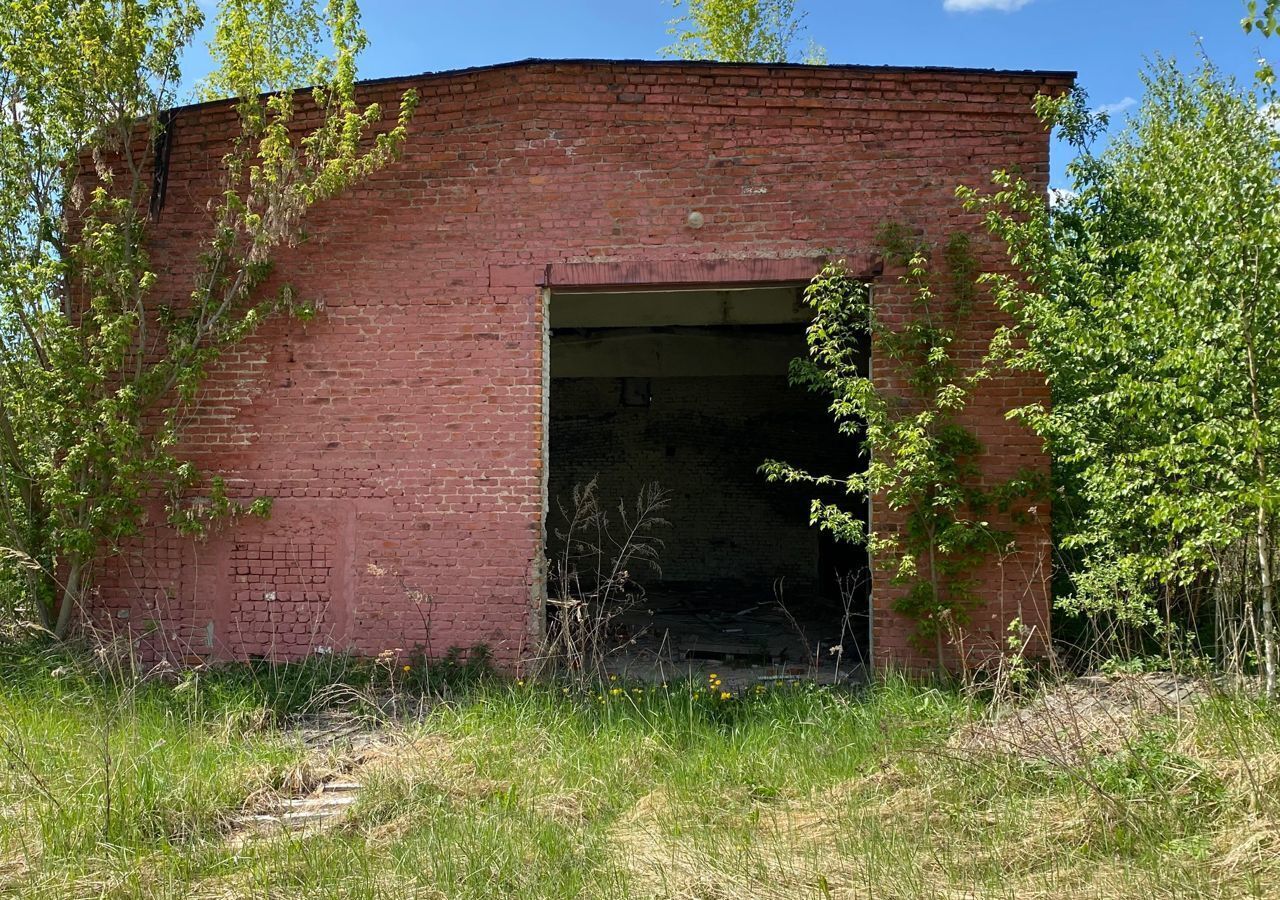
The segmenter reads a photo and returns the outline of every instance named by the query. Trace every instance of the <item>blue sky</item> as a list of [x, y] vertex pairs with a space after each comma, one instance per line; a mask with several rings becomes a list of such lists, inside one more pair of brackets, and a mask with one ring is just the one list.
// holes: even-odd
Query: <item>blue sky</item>
[[[1076, 70], [1095, 104], [1125, 110], [1141, 97], [1140, 71], [1146, 58], [1159, 53], [1193, 64], [1198, 40], [1220, 68], [1246, 77], [1252, 73], [1259, 52], [1280, 55], [1280, 37], [1270, 46], [1258, 36], [1246, 36], [1240, 28], [1243, 0], [799, 0], [811, 36], [827, 48], [830, 63], [955, 66]], [[361, 77], [393, 76], [503, 62], [526, 58], [657, 58], [660, 48], [670, 42], [666, 24], [673, 14], [669, 0], [471, 0], [465, 2], [366, 0], [361, 4], [372, 47], [361, 62]], [[207, 55], [194, 51], [187, 67], [192, 80], [208, 69]], [[1066, 154], [1059, 148], [1054, 159], [1055, 183], [1061, 183]]]

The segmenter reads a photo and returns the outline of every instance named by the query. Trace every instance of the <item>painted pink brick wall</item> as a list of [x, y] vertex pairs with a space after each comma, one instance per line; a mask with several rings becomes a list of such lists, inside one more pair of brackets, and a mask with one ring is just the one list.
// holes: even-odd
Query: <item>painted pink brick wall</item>
[[[240, 522], [197, 544], [153, 525], [106, 565], [95, 602], [103, 620], [141, 635], [150, 652], [172, 656], [300, 655], [322, 645], [364, 652], [485, 643], [507, 664], [530, 652], [536, 635], [543, 464], [543, 283], [570, 264], [597, 263], [608, 278], [656, 280], [715, 261], [743, 281], [778, 259], [809, 274], [824, 252], [862, 261], [874, 255], [874, 231], [885, 220], [903, 221], [939, 243], [957, 229], [970, 230], [982, 264], [1003, 266], [1002, 257], [954, 200], [957, 184], [985, 185], [993, 168], [1017, 166], [1036, 183], [1048, 183], [1048, 138], [1030, 110], [1034, 94], [1065, 89], [1071, 77], [1057, 74], [655, 63], [531, 62], [367, 84], [363, 95], [392, 111], [401, 92], [414, 86], [422, 98], [404, 157], [369, 182], [313, 212], [306, 242], [285, 254], [277, 273], [323, 311], [312, 323], [275, 321], [226, 361], [210, 381], [184, 438], [196, 463], [225, 475], [234, 495], [278, 498], [270, 522]], [[151, 249], [164, 275], [157, 296], [178, 303], [187, 293], [234, 114], [226, 104], [179, 110], [166, 201]], [[1047, 623], [1043, 527], [1026, 528], [1020, 557], [980, 573], [986, 606], [975, 621], [998, 640], [1012, 615]], [[1002, 417], [1007, 404], [1045, 397], [1036, 379], [1005, 378], [986, 387], [969, 415], [990, 452], [983, 465], [994, 480], [1026, 467], [1048, 470], [1038, 441]], [[888, 609], [894, 596], [881, 577], [875, 594], [876, 659], [917, 667], [928, 662], [909, 642], [910, 625]], [[980, 307], [967, 339], [975, 354], [998, 317]], [[877, 294], [883, 312], [906, 300], [888, 281]], [[695, 231], [685, 220], [696, 209], [706, 224]], [[892, 516], [877, 508], [877, 525], [893, 528]]]

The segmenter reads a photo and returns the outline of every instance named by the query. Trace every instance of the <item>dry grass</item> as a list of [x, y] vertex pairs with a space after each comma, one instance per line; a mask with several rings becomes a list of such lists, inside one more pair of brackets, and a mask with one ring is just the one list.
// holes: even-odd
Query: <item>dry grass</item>
[[1138, 736], [1152, 717], [1194, 715], [1195, 705], [1213, 692], [1213, 686], [1204, 680], [1164, 673], [1152, 673], [1135, 675], [1093, 676], [1063, 682], [1023, 705], [1000, 705], [984, 718], [959, 730], [947, 744], [958, 751], [1016, 755], [1027, 760], [1040, 760], [1064, 766], [1078, 765], [1092, 758], [1120, 752]]
[[[1130, 703], [1131, 689], [1073, 684], [1016, 709], [991, 710], [949, 691], [889, 681], [862, 697], [825, 690], [785, 689], [725, 700], [695, 684], [665, 690], [569, 692], [534, 686], [488, 684], [399, 722], [381, 721], [372, 737], [305, 751], [262, 719], [248, 736], [227, 721], [256, 721], [249, 712], [155, 698], [109, 714], [117, 722], [120, 775], [120, 797], [145, 797], [142, 805], [117, 804], [114, 828], [128, 840], [101, 839], [101, 791], [89, 749], [78, 759], [75, 778], [62, 778], [48, 748], [94, 734], [93, 715], [70, 719], [33, 684], [8, 700], [6, 728], [21, 740], [49, 795], [10, 774], [1, 779], [0, 894], [18, 897], [74, 897], [631, 898], [726, 900], [814, 898], [1140, 898], [1280, 896], [1280, 710], [1254, 699], [1197, 693], [1194, 706]], [[310, 792], [333, 777], [364, 785], [355, 806], [323, 830], [228, 842], [227, 818]], [[83, 711], [108, 701], [86, 682], [62, 699]], [[57, 835], [59, 804], [78, 803], [73, 842]], [[162, 758], [173, 799], [144, 792]], [[1066, 702], [1085, 690], [1097, 703]]]

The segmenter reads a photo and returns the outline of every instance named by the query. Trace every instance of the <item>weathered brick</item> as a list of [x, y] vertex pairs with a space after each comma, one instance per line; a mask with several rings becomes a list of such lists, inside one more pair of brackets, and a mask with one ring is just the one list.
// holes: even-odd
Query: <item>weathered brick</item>
[[[657, 63], [532, 62], [366, 84], [361, 97], [393, 109], [400, 92], [415, 87], [423, 97], [402, 159], [351, 192], [312, 211], [304, 243], [282, 254], [273, 284], [287, 282], [322, 311], [311, 323], [275, 320], [227, 358], [211, 378], [185, 434], [185, 450], [200, 465], [225, 475], [235, 495], [279, 497], [270, 522], [240, 521], [197, 543], [153, 524], [107, 563], [96, 602], [101, 622], [135, 629], [149, 653], [180, 659], [260, 653], [295, 657], [325, 645], [364, 651], [488, 643], [502, 662], [514, 663], [536, 638], [543, 467], [542, 284], [585, 263], [616, 278], [682, 277], [687, 273], [794, 271], [798, 259], [815, 268], [823, 253], [861, 263], [874, 257], [876, 228], [886, 220], [905, 221], [936, 242], [968, 229], [983, 265], [1003, 267], [1003, 257], [954, 199], [957, 184], [985, 185], [993, 168], [1016, 167], [1037, 185], [1048, 182], [1048, 137], [1030, 109], [1034, 95], [1067, 87], [1068, 74]], [[157, 299], [176, 303], [189, 293], [222, 155], [236, 121], [228, 103], [183, 108], [177, 115], [167, 198], [150, 249], [162, 272]], [[1017, 526], [1023, 551], [978, 573], [987, 645], [998, 643], [1014, 615], [1041, 628], [1047, 622], [1048, 506], [1041, 504], [1031, 525]], [[1048, 465], [1037, 441], [1002, 418], [1006, 405], [1047, 398], [1039, 379], [1007, 377], [989, 384], [967, 417], [990, 451], [985, 463], [992, 478]], [[910, 625], [892, 612], [893, 591], [880, 579], [876, 586], [874, 647], [878, 661], [918, 667], [927, 660], [909, 644]], [[980, 304], [960, 345], [976, 357], [999, 316]], [[908, 299], [888, 274], [877, 297], [887, 318]], [[900, 525], [888, 510], [875, 508], [876, 526]], [[695, 209], [706, 217], [703, 229], [689, 229], [686, 217]]]

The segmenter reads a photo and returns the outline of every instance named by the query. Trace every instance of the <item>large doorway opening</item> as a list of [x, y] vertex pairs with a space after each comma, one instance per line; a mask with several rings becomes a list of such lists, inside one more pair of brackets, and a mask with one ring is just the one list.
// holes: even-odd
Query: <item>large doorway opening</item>
[[[629, 574], [644, 593], [610, 624], [611, 666], [637, 676], [669, 677], [709, 669], [738, 680], [803, 676], [861, 677], [869, 654], [869, 573], [865, 552], [833, 541], [809, 523], [813, 486], [769, 484], [759, 469], [767, 459], [783, 460], [816, 473], [846, 475], [866, 464], [858, 439], [836, 433], [825, 398], [789, 383], [791, 361], [806, 355], [805, 329], [811, 318], [798, 285], [730, 289], [554, 292], [549, 299], [550, 359], [547, 554], [550, 565], [549, 598], [567, 590], [557, 561], [566, 558], [566, 526], [574, 514], [574, 492], [593, 482], [602, 506], [633, 505], [643, 487], [656, 482], [667, 494], [657, 566], [640, 559]], [[847, 507], [857, 501], [832, 493]]]

